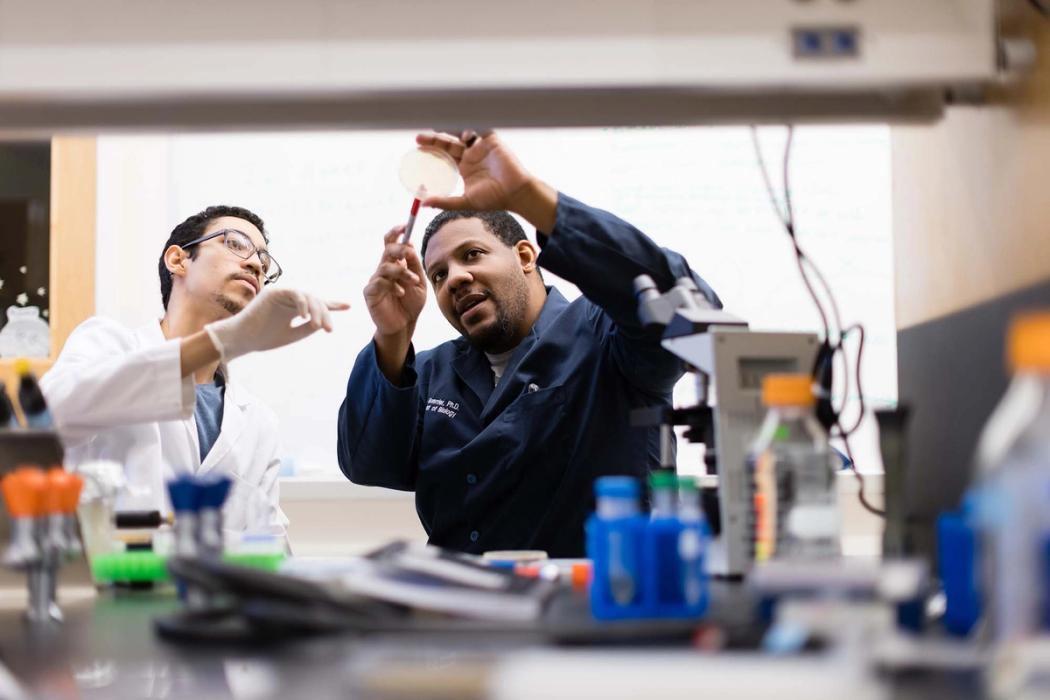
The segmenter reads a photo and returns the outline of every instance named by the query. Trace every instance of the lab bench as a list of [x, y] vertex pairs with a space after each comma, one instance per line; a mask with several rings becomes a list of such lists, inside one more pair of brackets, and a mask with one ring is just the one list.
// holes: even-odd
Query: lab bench
[[854, 674], [841, 651], [815, 650], [795, 659], [763, 656], [752, 651], [760, 633], [751, 616], [754, 602], [743, 585], [717, 582], [711, 588], [719, 628], [730, 635], [728, 651], [703, 653], [703, 632], [672, 624], [644, 629], [627, 624], [601, 627], [590, 621], [585, 595], [566, 591], [551, 601], [542, 625], [514, 628], [431, 619], [417, 628], [364, 635], [349, 633], [249, 644], [164, 641], [154, 631], [154, 618], [179, 612], [180, 604], [169, 591], [109, 590], [63, 604], [65, 623], [43, 628], [29, 627], [13, 605], [0, 614], [0, 697], [18, 697], [8, 672], [29, 697], [56, 698], [481, 698], [554, 697], [599, 694], [603, 697], [687, 697], [717, 689], [719, 699], [757, 696], [764, 684], [784, 684], [779, 697], [823, 697], [850, 691], [850, 698], [981, 698], [979, 675], [963, 671]]

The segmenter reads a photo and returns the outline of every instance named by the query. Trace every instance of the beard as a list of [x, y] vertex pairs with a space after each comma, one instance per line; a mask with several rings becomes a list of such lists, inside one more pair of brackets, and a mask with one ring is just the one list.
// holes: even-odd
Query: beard
[[[241, 299], [227, 295], [220, 291], [213, 293], [212, 300], [230, 315], [234, 315], [243, 310], [247, 303]], [[231, 276], [227, 279], [227, 283], [238, 278], [237, 274]]]
[[522, 324], [528, 305], [528, 290], [526, 281], [522, 278], [500, 298], [490, 295], [495, 311], [496, 317], [493, 322], [472, 332], [464, 331], [464, 334], [472, 344], [484, 352], [494, 354], [505, 352], [516, 346], [520, 341], [518, 330]]
[[246, 304], [242, 301], [233, 298], [221, 293], [215, 293], [212, 300], [232, 316], [242, 311]]

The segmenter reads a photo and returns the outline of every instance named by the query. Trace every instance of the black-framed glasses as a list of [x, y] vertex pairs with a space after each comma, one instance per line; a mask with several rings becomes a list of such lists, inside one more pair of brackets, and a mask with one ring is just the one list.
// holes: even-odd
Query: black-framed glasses
[[223, 235], [223, 244], [228, 250], [238, 257], [245, 260], [249, 259], [254, 255], [258, 255], [263, 270], [264, 284], [274, 284], [281, 275], [283, 271], [280, 266], [267, 251], [258, 249], [247, 234], [236, 229], [222, 229], [179, 246], [184, 249]]

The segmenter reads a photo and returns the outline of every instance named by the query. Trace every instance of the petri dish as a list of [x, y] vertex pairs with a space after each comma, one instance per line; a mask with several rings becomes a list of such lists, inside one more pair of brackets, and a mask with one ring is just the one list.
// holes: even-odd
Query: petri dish
[[409, 193], [416, 198], [428, 196], [446, 196], [452, 193], [456, 187], [459, 177], [457, 164], [452, 157], [440, 149], [428, 148], [417, 148], [405, 154], [401, 161], [399, 172], [400, 181]]

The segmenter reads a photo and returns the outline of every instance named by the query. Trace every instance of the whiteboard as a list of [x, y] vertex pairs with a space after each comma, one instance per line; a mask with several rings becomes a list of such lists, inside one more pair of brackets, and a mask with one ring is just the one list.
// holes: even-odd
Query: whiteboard
[[[333, 334], [318, 334], [297, 345], [236, 360], [230, 370], [278, 414], [287, 473], [339, 476], [336, 454], [336, 415], [354, 359], [374, 331], [360, 292], [379, 259], [383, 233], [406, 218], [410, 199], [397, 180], [398, 159], [413, 146], [413, 131], [360, 131], [342, 132], [107, 136], [99, 138], [97, 312], [135, 325], [161, 316], [156, 265], [169, 231], [185, 217], [209, 205], [223, 203], [247, 207], [262, 216], [271, 235], [270, 250], [286, 272], [280, 283], [352, 303], [353, 309], [338, 316]], [[748, 128], [670, 128], [507, 130], [502, 134], [532, 172], [573, 197], [613, 212], [639, 227], [662, 245], [681, 252], [722, 297], [727, 309], [749, 320], [753, 329], [818, 331], [819, 320], [799, 278], [791, 248], [762, 183]], [[896, 402], [896, 333], [894, 325], [889, 127], [880, 126], [802, 127], [796, 133], [791, 176], [799, 239], [831, 283], [846, 323], [862, 321], [868, 332], [863, 373], [866, 396], [878, 406]], [[415, 332], [416, 349], [426, 349], [454, 336], [431, 295]], [[871, 419], [853, 445], [862, 470], [882, 469]], [[778, 192], [784, 129], [762, 129], [761, 140]], [[680, 442], [680, 470], [701, 470], [701, 452]], [[693, 401], [692, 379], [686, 376], [675, 391], [676, 404]], [[546, 272], [545, 277], [571, 299], [579, 295], [576, 288]], [[423, 211], [417, 224], [417, 242], [434, 212]]]

